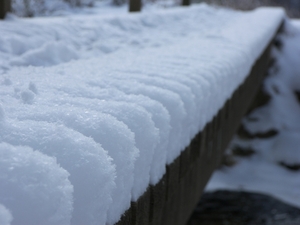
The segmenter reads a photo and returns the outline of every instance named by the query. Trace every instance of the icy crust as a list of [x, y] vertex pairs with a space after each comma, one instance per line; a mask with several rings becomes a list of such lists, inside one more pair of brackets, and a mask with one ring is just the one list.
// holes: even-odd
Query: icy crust
[[[283, 17], [283, 11], [279, 9], [261, 9], [246, 13], [210, 8], [206, 4], [185, 9], [178, 9], [133, 15], [109, 16], [75, 16], [63, 18], [39, 19], [12, 19], [0, 23], [0, 29], [5, 34], [0, 37], [0, 104], [0, 142], [7, 143], [12, 149], [27, 148], [34, 152], [56, 159], [59, 168], [69, 173], [68, 181], [73, 188], [71, 206], [74, 210], [63, 218], [67, 221], [60, 224], [113, 224], [119, 220], [123, 212], [130, 207], [130, 201], [136, 201], [145, 191], [149, 184], [156, 185], [165, 172], [165, 165], [173, 162], [188, 145], [192, 139], [214, 116], [245, 78], [258, 57], [263, 51], [274, 35]], [[14, 211], [23, 205], [9, 205], [1, 198], [0, 203], [7, 207], [14, 218], [21, 219]], [[41, 157], [41, 164], [47, 160]], [[59, 198], [59, 192], [52, 194]], [[22, 189], [21, 184], [16, 184], [18, 188]]]

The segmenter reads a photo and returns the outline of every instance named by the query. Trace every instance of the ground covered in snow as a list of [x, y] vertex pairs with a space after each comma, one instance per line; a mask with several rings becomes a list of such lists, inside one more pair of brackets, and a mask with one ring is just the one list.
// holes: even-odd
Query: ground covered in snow
[[156, 184], [165, 172], [165, 165], [171, 163], [190, 142], [193, 137], [210, 121], [248, 74], [255, 61], [273, 37], [284, 15], [281, 9], [262, 8], [251, 12], [241, 12], [213, 8], [203, 4], [187, 8], [175, 8], [167, 10], [148, 11], [138, 14], [76, 14], [46, 18], [22, 19], [11, 15], [5, 20], [0, 22], [0, 181], [0, 217], [4, 224], [59, 224], [114, 224], [128, 207], [143, 194], [149, 184]]
[[263, 88], [269, 99], [264, 106], [257, 108], [244, 118], [242, 125], [247, 134], [246, 136], [238, 133], [227, 152], [232, 157], [236, 163], [231, 167], [223, 167], [219, 170], [215, 172], [206, 189], [208, 191], [224, 189], [258, 192], [271, 195], [276, 198], [284, 202], [300, 208], [300, 100], [299, 96], [300, 84], [300, 30], [299, 21], [295, 20], [288, 20], [285, 24], [284, 31], [277, 37], [277, 47], [273, 49], [273, 55], [276, 61], [274, 65], [270, 68], [269, 75], [265, 81]]

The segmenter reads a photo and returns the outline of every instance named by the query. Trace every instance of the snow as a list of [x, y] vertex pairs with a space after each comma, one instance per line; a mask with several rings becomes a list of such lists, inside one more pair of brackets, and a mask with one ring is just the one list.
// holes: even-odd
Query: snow
[[[167, 155], [167, 163], [169, 164], [179, 155], [181, 150], [185, 148], [182, 138], [181, 133], [183, 133], [182, 128], [183, 121], [187, 114], [185, 110], [182, 102], [178, 94], [165, 89], [164, 89], [150, 85], [146, 85], [141, 83], [136, 82], [134, 87], [130, 86], [132, 82], [127, 81], [122, 81], [116, 80], [113, 87], [115, 87], [123, 91], [128, 94], [141, 94], [146, 96], [163, 104], [168, 111], [171, 117], [170, 122], [171, 129], [167, 149], [168, 150]], [[187, 140], [184, 141], [187, 142]]]
[[108, 99], [130, 103], [134, 103], [142, 107], [151, 114], [151, 118], [155, 126], [158, 130], [159, 134], [158, 132], [159, 137], [156, 137], [157, 144], [154, 148], [153, 158], [151, 163], [150, 170], [150, 183], [154, 185], [160, 180], [165, 171], [166, 159], [167, 150], [169, 133], [171, 128], [170, 125], [170, 116], [168, 112], [164, 106], [159, 102], [142, 95], [128, 95], [116, 89], [102, 89], [107, 93], [98, 95], [98, 99], [108, 98]]
[[1, 219], [5, 224], [9, 224], [14, 215], [13, 224], [61, 224], [70, 224], [71, 214], [73, 209], [72, 205], [73, 201], [73, 187], [68, 178], [69, 174], [67, 171], [59, 166], [54, 158], [45, 155], [37, 151], [33, 151], [30, 147], [20, 146], [16, 147], [2, 142], [0, 145], [0, 194], [1, 204], [4, 204], [8, 209], [4, 208], [4, 206], [0, 207]]
[[208, 185], [206, 188], [206, 191], [212, 191], [221, 189], [234, 190], [238, 190], [262, 193], [270, 195], [283, 201], [289, 204], [299, 207], [299, 200], [300, 196], [299, 191], [299, 173], [294, 173], [280, 167], [273, 162], [268, 161], [260, 155], [259, 156], [255, 156], [249, 159], [239, 160], [237, 165], [232, 168], [222, 170], [222, 171], [215, 172]]
[[138, 156], [138, 150], [135, 146], [134, 133], [124, 124], [111, 115], [89, 110], [74, 106], [65, 105], [60, 109], [54, 109], [46, 105], [45, 104], [41, 109], [37, 109], [33, 115], [31, 110], [26, 111], [26, 108], [22, 114], [18, 116], [18, 120], [29, 120], [46, 121], [50, 123], [60, 123], [79, 132], [87, 137], [91, 137], [96, 142], [100, 144], [106, 150], [116, 166], [116, 177], [115, 182], [117, 188], [112, 190], [111, 196], [113, 201], [108, 212], [108, 216], [107, 220], [109, 223], [112, 219], [111, 225], [119, 220], [111, 214], [111, 211], [116, 212], [120, 215], [129, 208], [131, 197], [131, 190], [133, 186], [133, 178], [134, 162]]
[[[56, 158], [58, 163], [70, 173], [69, 179], [74, 187], [73, 224], [80, 224], [84, 221], [90, 224], [95, 224], [98, 222], [105, 223], [106, 219], [106, 214], [100, 214], [95, 212], [106, 212], [112, 201], [110, 192], [115, 188], [114, 178], [115, 174], [115, 169], [112, 164], [111, 159], [99, 144], [95, 143], [92, 138], [87, 137], [80, 133], [68, 128], [63, 125], [41, 121], [28, 120], [20, 121], [7, 120], [1, 127], [0, 138], [1, 142], [6, 142], [15, 145], [30, 146], [33, 150], [37, 150], [43, 153]], [[103, 204], [99, 204], [100, 200]]]
[[10, 225], [12, 220], [13, 220], [13, 218], [10, 211], [7, 208], [1, 204], [0, 205], [0, 224], [5, 225]]
[[22, 55], [22, 58], [16, 58], [12, 60], [10, 64], [13, 66], [26, 66], [30, 65], [35, 66], [49, 66], [61, 63], [70, 61], [73, 59], [77, 59], [78, 57], [74, 49], [71, 48], [66, 46], [61, 42], [57, 42], [59, 43], [48, 43], [44, 45], [37, 49], [33, 50], [27, 52]]
[[253, 134], [258, 133], [263, 133], [273, 129], [279, 131], [278, 135], [266, 139], [258, 138], [251, 140], [244, 140], [236, 137], [231, 144], [233, 147], [236, 144], [249, 147], [257, 152], [250, 158], [235, 157], [237, 164], [231, 168], [223, 168], [215, 172], [208, 185], [205, 191], [211, 191], [219, 189], [224, 189], [245, 190], [269, 194], [287, 203], [300, 207], [300, 176], [299, 171], [289, 170], [281, 165], [291, 166], [300, 166], [300, 130], [299, 123], [300, 105], [294, 92], [300, 90], [300, 69], [299, 65], [300, 53], [300, 32], [299, 21], [286, 19], [284, 33], [278, 36], [283, 45], [281, 49], [273, 48], [273, 54], [276, 59], [276, 64], [270, 70], [270, 76], [264, 81], [264, 87], [267, 93], [272, 97], [268, 104], [257, 109], [248, 116], [244, 118], [243, 124], [248, 131]]
[[282, 162], [289, 165], [296, 165], [300, 164], [300, 152], [299, 148], [300, 144], [300, 132], [298, 131], [282, 131], [276, 138], [271, 148], [272, 148], [272, 156], [274, 161], [277, 162]]
[[[66, 221], [59, 224], [113, 224], [119, 220], [122, 213], [130, 207], [130, 201], [136, 201], [146, 190], [149, 184], [155, 185], [165, 173], [165, 165], [173, 162], [190, 143], [192, 139], [216, 114], [233, 92], [245, 79], [254, 63], [273, 37], [284, 15], [281, 9], [262, 8], [249, 12], [241, 12], [224, 9], [218, 9], [203, 4], [186, 8], [158, 9], [154, 10], [150, 9], [138, 14], [117, 13], [120, 9], [101, 14], [99, 9], [90, 9], [90, 14], [85, 9], [80, 13], [59, 13], [52, 17], [25, 19], [10, 15], [4, 21], [0, 21], [1, 38], [0, 43], [0, 143], [15, 151], [29, 151], [45, 156], [39, 158], [42, 165], [49, 160], [55, 160], [57, 168], [69, 174], [68, 183], [74, 190], [71, 194], [72, 200], [61, 202], [69, 205], [58, 208], [70, 213], [59, 218]], [[23, 218], [14, 212], [24, 205], [9, 205], [0, 196], [0, 203], [10, 211], [16, 221]], [[62, 192], [54, 192], [57, 187], [53, 189], [53, 205]], [[28, 199], [33, 204], [36, 199]], [[40, 218], [27, 216], [33, 220]]]

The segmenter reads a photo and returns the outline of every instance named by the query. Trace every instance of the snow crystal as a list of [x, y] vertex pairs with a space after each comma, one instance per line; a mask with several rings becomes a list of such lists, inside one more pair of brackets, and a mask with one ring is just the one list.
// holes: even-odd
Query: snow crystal
[[[37, 151], [34, 151], [28, 147], [22, 146], [16, 147], [6, 143], [1, 143], [0, 146], [0, 190], [0, 202], [9, 208], [14, 216], [13, 224], [46, 224], [51, 225], [58, 224], [70, 224], [72, 210], [73, 196], [73, 188], [68, 179], [69, 173], [58, 165], [55, 159], [47, 156]], [[11, 215], [6, 213], [6, 221], [11, 220]]]

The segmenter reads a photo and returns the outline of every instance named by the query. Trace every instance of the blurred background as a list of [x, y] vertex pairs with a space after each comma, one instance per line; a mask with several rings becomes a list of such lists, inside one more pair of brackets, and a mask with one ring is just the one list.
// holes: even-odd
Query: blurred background
[[[23, 17], [44, 16], [56, 14], [59, 15], [61, 11], [72, 10], [78, 8], [87, 7], [91, 8], [97, 4], [107, 4], [121, 7], [127, 4], [129, 0], [50, 0], [52, 1], [44, 0], [11, 0], [12, 5], [11, 8], [12, 12], [17, 15]], [[250, 10], [260, 6], [281, 6], [285, 8], [289, 17], [296, 18], [300, 18], [300, 1], [298, 0], [233, 0], [190, 0], [194, 3], [199, 3], [206, 2], [204, 3], [220, 6], [233, 8], [241, 10]], [[163, 7], [168, 7], [181, 4], [181, 0], [142, 0], [144, 6], [149, 5], [157, 5]]]

